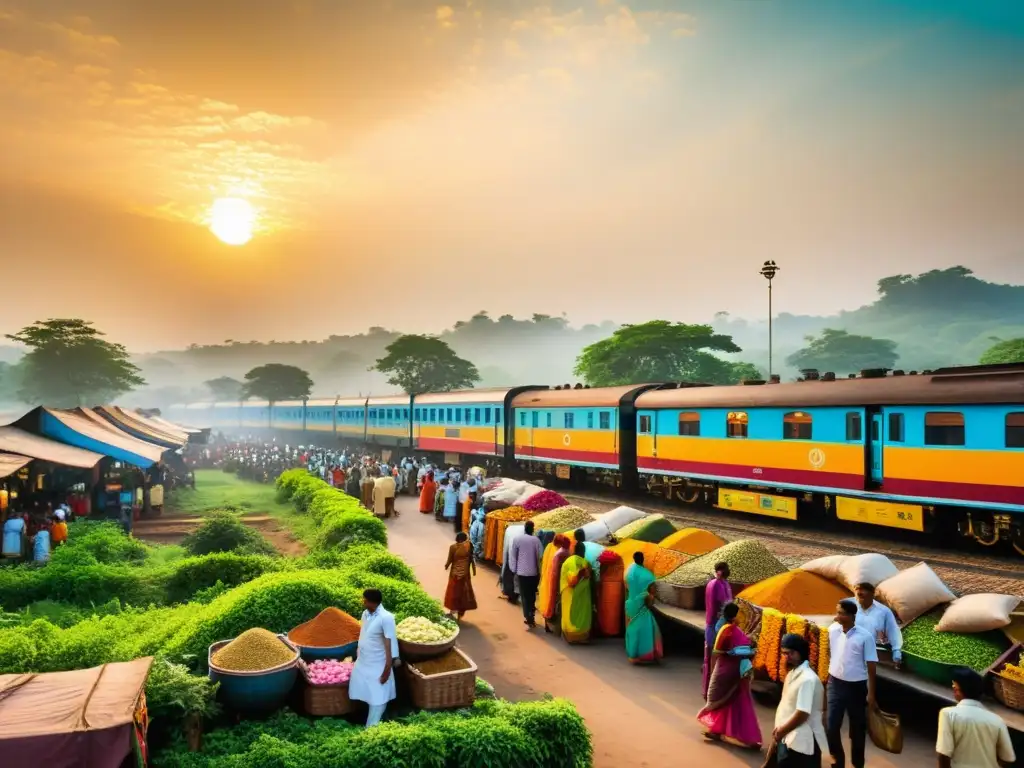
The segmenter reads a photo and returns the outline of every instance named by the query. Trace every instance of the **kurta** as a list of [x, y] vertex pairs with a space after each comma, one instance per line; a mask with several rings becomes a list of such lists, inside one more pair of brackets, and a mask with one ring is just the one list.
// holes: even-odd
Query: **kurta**
[[395, 675], [393, 670], [386, 683], [382, 685], [379, 679], [384, 670], [386, 662], [385, 642], [390, 642], [393, 661], [398, 658], [398, 646], [395, 620], [393, 614], [379, 606], [374, 613], [364, 610], [361, 619], [361, 625], [356, 662], [352, 671], [349, 686], [349, 697], [353, 700], [362, 701], [372, 706], [385, 704], [396, 697]]

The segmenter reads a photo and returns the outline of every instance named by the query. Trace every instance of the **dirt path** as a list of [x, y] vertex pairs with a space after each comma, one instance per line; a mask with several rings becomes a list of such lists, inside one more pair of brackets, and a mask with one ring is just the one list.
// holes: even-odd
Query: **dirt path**
[[[498, 695], [508, 699], [533, 698], [545, 692], [573, 700], [594, 735], [596, 768], [655, 767], [702, 763], [725, 767], [762, 765], [763, 756], [704, 741], [694, 715], [702, 705], [700, 694], [701, 668], [699, 657], [670, 654], [659, 667], [634, 667], [627, 662], [621, 639], [601, 639], [588, 646], [570, 646], [540, 630], [527, 631], [520, 611], [499, 597], [496, 570], [482, 566], [474, 582], [479, 609], [467, 615], [459, 643], [480, 667], [479, 675], [494, 685]], [[443, 565], [452, 536], [452, 529], [418, 513], [415, 499], [400, 496], [397, 506], [402, 516], [388, 521], [390, 549], [410, 563], [428, 592], [442, 598], [447, 578]], [[908, 732], [902, 756], [885, 755], [868, 744], [868, 767], [873, 768], [933, 764], [935, 742]], [[763, 736], [770, 738], [775, 711], [759, 705], [757, 709]]]
[[[142, 540], [157, 544], [176, 544], [202, 523], [203, 517], [166, 513], [158, 517], [147, 518], [136, 521], [133, 526], [133, 535]], [[284, 556], [301, 556], [307, 553], [305, 545], [296, 539], [271, 516], [257, 513], [250, 515], [243, 515], [242, 519], [245, 524], [257, 530]]]

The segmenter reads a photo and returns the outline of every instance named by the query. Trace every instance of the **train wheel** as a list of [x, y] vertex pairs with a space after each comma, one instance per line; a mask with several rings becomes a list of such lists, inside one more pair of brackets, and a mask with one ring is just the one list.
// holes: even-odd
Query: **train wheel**
[[975, 541], [984, 546], [992, 546], [999, 542], [999, 530], [991, 514], [983, 513], [969, 513], [967, 519], [968, 529], [968, 533]]
[[683, 488], [677, 495], [677, 497], [687, 504], [691, 504], [695, 503], [699, 500], [703, 488], [699, 485], [692, 484], [688, 481], [685, 481]]

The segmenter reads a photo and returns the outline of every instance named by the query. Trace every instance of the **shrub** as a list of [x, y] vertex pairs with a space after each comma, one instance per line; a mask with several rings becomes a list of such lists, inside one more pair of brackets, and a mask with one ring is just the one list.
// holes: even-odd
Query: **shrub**
[[276, 554], [276, 550], [261, 534], [245, 525], [238, 515], [225, 511], [220, 511], [211, 515], [196, 529], [183, 539], [182, 546], [193, 555], [202, 555], [219, 552], [237, 552], [245, 554]]
[[296, 482], [291, 498], [292, 502], [300, 512], [306, 512], [309, 504], [314, 494], [319, 491], [325, 489], [330, 489], [330, 486], [322, 480], [311, 475], [307, 474], [304, 478]]
[[283, 501], [289, 500], [294, 492], [299, 482], [310, 476], [308, 472], [302, 468], [297, 468], [283, 471], [274, 482], [279, 492], [278, 497]]
[[361, 544], [352, 546], [339, 554], [336, 567], [360, 569], [369, 573], [387, 577], [411, 584], [419, 584], [414, 572], [402, 559], [391, 553], [384, 547], [378, 544]]
[[158, 656], [153, 663], [146, 684], [146, 700], [150, 722], [150, 739], [155, 738], [154, 729], [165, 735], [179, 728], [186, 717], [195, 715], [204, 718], [214, 717], [220, 711], [215, 699], [218, 685], [203, 677], [191, 674], [186, 666], [172, 663]]
[[383, 522], [367, 512], [345, 511], [334, 509], [326, 515], [317, 535], [316, 544], [317, 548], [338, 547], [344, 549], [358, 544], [375, 543], [387, 547], [387, 529]]
[[235, 552], [216, 552], [218, 553], [184, 559], [174, 564], [172, 575], [166, 580], [165, 595], [165, 602], [171, 603], [185, 601], [193, 598], [199, 592], [220, 583], [225, 587], [234, 587], [281, 568], [280, 560], [262, 555], [239, 554]]

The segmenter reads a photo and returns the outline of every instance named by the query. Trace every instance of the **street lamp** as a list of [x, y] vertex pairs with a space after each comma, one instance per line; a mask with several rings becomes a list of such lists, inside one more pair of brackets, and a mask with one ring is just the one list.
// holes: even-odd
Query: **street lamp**
[[780, 269], [774, 260], [769, 260], [764, 262], [760, 272], [768, 281], [768, 299], [769, 351], [769, 382], [771, 382], [773, 373], [773, 345], [772, 322], [772, 282], [777, 273]]

